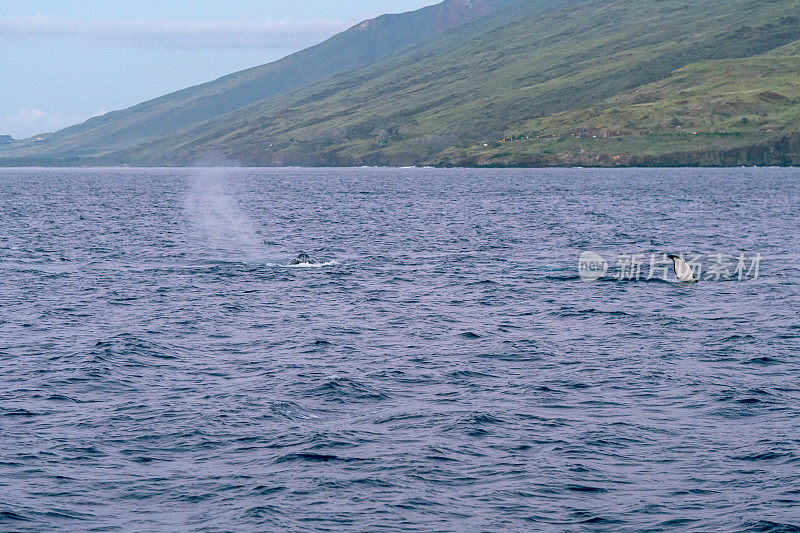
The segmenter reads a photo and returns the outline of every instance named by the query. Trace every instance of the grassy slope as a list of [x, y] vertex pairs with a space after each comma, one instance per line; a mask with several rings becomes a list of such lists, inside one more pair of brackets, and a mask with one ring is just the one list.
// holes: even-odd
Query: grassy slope
[[[204, 123], [177, 136], [166, 138], [127, 155], [133, 158], [161, 156], [172, 162], [189, 159], [210, 151], [238, 159], [249, 158], [247, 152], [251, 149], [259, 151], [270, 143], [290, 145], [290, 151], [307, 152], [309, 143], [315, 153], [326, 146], [359, 134], [371, 140], [372, 133], [384, 129], [394, 133], [407, 131], [406, 118], [431, 108], [429, 104], [416, 101], [416, 95], [421, 91], [435, 92], [434, 97], [442, 108], [453, 106], [459, 101], [469, 105], [474, 95], [469, 78], [477, 73], [475, 69], [466, 66], [459, 75], [460, 66], [452, 63], [465, 42], [478, 42], [492, 39], [486, 28], [500, 31], [518, 18], [520, 12], [544, 11], [554, 6], [576, 3], [572, 0], [538, 0], [511, 10], [447, 33], [444, 37], [430, 41], [423, 47], [411, 49], [398, 57], [352, 72], [306, 90], [267, 100], [226, 116], [221, 120]], [[456, 75], [457, 83], [466, 88], [455, 95], [453, 84], [439, 86], [436, 78], [419, 70], [422, 64], [436, 65], [446, 63], [445, 70]], [[491, 75], [490, 58], [465, 58], [468, 63], [480, 62], [485, 75]], [[354, 125], [352, 111], [367, 118]], [[502, 122], [498, 108], [497, 124]], [[293, 143], [289, 139], [299, 139], [301, 143]], [[435, 120], [433, 116], [428, 116], [429, 123]], [[450, 129], [438, 127], [442, 132]], [[495, 54], [490, 49], [485, 54]]]
[[[662, 163], [687, 164], [687, 155], [704, 164], [748, 164], [747, 152], [738, 149], [777, 140], [800, 131], [800, 56], [771, 56], [698, 62], [676, 71], [669, 77], [589, 107], [528, 121], [510, 130], [505, 139], [498, 143], [477, 143], [466, 149], [451, 149], [447, 155], [453, 163], [466, 163], [482, 165], [511, 164], [633, 164]], [[734, 160], [718, 160], [718, 153], [729, 154]]]
[[399, 15], [385, 15], [358, 25], [322, 43], [272, 63], [226, 76], [217, 80], [170, 94], [121, 111], [116, 111], [49, 135], [46, 143], [31, 143], [15, 150], [16, 154], [92, 155], [134, 146], [231, 112], [269, 97], [312, 84], [336, 74], [362, 66], [391, 53], [512, 3], [518, 0], [475, 0], [467, 7], [462, 0], [447, 0], [446, 2]]
[[[684, 0], [592, 0], [585, 2], [550, 2], [531, 0], [417, 47], [405, 53], [306, 90], [270, 100], [193, 129], [127, 156], [143, 161], [186, 163], [211, 150], [231, 159], [256, 164], [363, 164], [382, 163], [485, 164], [522, 164], [539, 163], [534, 143], [520, 144], [510, 157], [497, 157], [508, 149], [475, 142], [499, 134], [522, 133], [566, 122], [558, 128], [578, 127], [582, 113], [544, 120], [554, 114], [591, 108], [609, 98], [622, 97], [645, 85], [671, 79], [673, 71], [703, 60], [748, 57], [767, 52], [800, 39], [799, 0], [756, 2], [745, 0], [688, 1]], [[690, 85], [692, 74], [729, 77], [722, 62], [709, 70], [685, 71]], [[645, 117], [645, 112], [620, 117], [620, 125]], [[747, 129], [758, 141], [760, 119]], [[732, 90], [749, 80], [731, 81]]]

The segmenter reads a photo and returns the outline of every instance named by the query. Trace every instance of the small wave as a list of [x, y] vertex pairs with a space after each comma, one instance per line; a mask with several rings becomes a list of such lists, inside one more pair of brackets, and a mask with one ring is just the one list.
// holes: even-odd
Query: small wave
[[747, 334], [742, 335], [738, 334], [733, 334], [720, 339], [716, 341], [710, 342], [713, 344], [719, 344], [735, 342], [753, 342], [757, 340], [754, 336]]
[[566, 490], [573, 492], [584, 493], [604, 493], [610, 490], [606, 488], [587, 485], [570, 485], [566, 487]]
[[565, 310], [560, 312], [559, 315], [566, 317], [581, 316], [587, 314], [598, 314], [612, 316], [624, 316], [628, 317], [632, 316], [632, 315], [623, 311], [617, 310], [604, 310], [593, 308], [583, 309], [579, 310], [575, 309], [571, 310]]
[[762, 400], [755, 398], [745, 398], [743, 399], [737, 400], [737, 403], [746, 405], [749, 404], [757, 404], [762, 403]]
[[762, 356], [760, 357], [753, 358], [745, 362], [745, 364], [770, 365], [779, 364], [785, 362], [779, 359], [769, 356]]
[[306, 453], [291, 453], [293, 454], [288, 454], [276, 459], [275, 463], [292, 462], [300, 461], [309, 462], [341, 462], [343, 463], [361, 461], [363, 460], [358, 458], [342, 457], [328, 454]]
[[449, 375], [454, 378], [458, 379], [471, 378], [496, 378], [497, 376], [487, 373], [478, 371], [464, 370], [457, 370], [455, 371], [451, 371]]
[[504, 420], [491, 414], [487, 413], [477, 413], [470, 418], [470, 422], [477, 425], [484, 425], [488, 424], [492, 425], [505, 423]]
[[254, 493], [261, 496], [266, 496], [281, 492], [286, 490], [286, 486], [270, 486], [260, 485], [253, 488], [252, 491]]
[[33, 520], [30, 518], [10, 510], [0, 510], [0, 524], [7, 522], [28, 522]]
[[130, 363], [137, 361], [144, 357], [160, 360], [173, 360], [179, 358], [175, 349], [134, 335], [125, 333], [113, 337], [107, 340], [97, 341], [89, 353], [95, 357], [91, 360], [108, 361], [114, 361], [121, 358]]
[[18, 409], [4, 409], [5, 412], [2, 413], [2, 416], [7, 417], [11, 417], [30, 418], [39, 416], [43, 413], [39, 413], [27, 410], [27, 409], [20, 408]]
[[[588, 285], [599, 283], [644, 283], [663, 284], [685, 286], [693, 286], [696, 284], [689, 284], [675, 280], [664, 279], [656, 277], [648, 279], [643, 277], [639, 279], [620, 279], [616, 277], [609, 276], [605, 276], [595, 280], [585, 283]], [[549, 274], [544, 276], [544, 280], [573, 282], [576, 281], [584, 282], [580, 275], [574, 274], [557, 275]]]
[[425, 415], [418, 413], [399, 412], [397, 413], [378, 418], [374, 420], [374, 424], [384, 424], [424, 419]]
[[[580, 281], [583, 279], [579, 275], [575, 274], [576, 275], [547, 275], [543, 278], [547, 280], [562, 281]], [[604, 281], [603, 277], [596, 281]]]
[[761, 533], [800, 533], [800, 525], [788, 523], [782, 523], [765, 520], [753, 523], [751, 522], [746, 524], [744, 530]]
[[71, 403], [79, 404], [86, 403], [90, 403], [90, 401], [84, 400], [80, 400], [76, 398], [58, 394], [53, 394], [46, 398], [49, 401]]
[[780, 459], [791, 458], [792, 454], [784, 452], [765, 451], [767, 452], [756, 453], [743, 455], [732, 458], [741, 461], [750, 461], [754, 462], [769, 461], [774, 461]]
[[387, 395], [368, 386], [349, 378], [331, 377], [324, 383], [316, 387], [310, 391], [313, 396], [320, 396], [329, 401], [334, 401], [342, 403], [348, 403], [354, 401], [381, 401], [387, 399]]
[[283, 511], [279, 506], [267, 505], [262, 505], [260, 506], [252, 507], [245, 512], [244, 515], [249, 518], [261, 519], [267, 516], [277, 516], [281, 515]]

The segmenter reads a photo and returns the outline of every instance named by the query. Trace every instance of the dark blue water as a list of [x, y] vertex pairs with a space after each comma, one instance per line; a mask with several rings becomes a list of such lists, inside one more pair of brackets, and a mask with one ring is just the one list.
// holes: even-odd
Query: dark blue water
[[[469, 531], [594, 530], [798, 531], [800, 524], [800, 169], [595, 170], [27, 170], [3, 170], [0, 178], [0, 531], [268, 531]], [[576, 257], [587, 249], [604, 254], [697, 253], [762, 254], [758, 279], [681, 284], [656, 280], [580, 282]], [[318, 260], [316, 266], [290, 267], [301, 250]]]

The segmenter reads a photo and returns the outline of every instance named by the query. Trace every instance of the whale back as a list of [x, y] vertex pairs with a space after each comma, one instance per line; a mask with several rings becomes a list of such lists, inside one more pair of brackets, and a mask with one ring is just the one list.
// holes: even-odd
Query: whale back
[[292, 262], [293, 265], [304, 264], [313, 264], [316, 262], [315, 261], [311, 259], [309, 255], [305, 253], [300, 253]]

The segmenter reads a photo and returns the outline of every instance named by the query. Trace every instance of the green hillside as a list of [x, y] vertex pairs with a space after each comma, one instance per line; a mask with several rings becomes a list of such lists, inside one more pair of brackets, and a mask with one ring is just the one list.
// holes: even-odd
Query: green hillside
[[674, 72], [671, 76], [592, 106], [527, 121], [508, 132], [505, 138], [496, 143], [478, 143], [466, 148], [451, 149], [437, 159], [452, 164], [490, 165], [707, 165], [800, 164], [800, 153], [797, 134], [800, 130], [800, 55], [780, 57], [759, 57], [697, 62]]
[[[245, 107], [128, 149], [93, 153], [101, 157], [76, 162], [186, 165], [214, 159], [249, 165], [314, 165], [413, 164], [494, 166], [515, 165], [679, 165], [800, 164], [800, 75], [800, 0], [583, 0], [525, 0], [387, 55], [370, 64], [303, 87], [273, 95]], [[39, 155], [68, 156], [69, 152], [54, 150]]]
[[363, 22], [320, 44], [291, 55], [279, 61], [226, 76], [217, 80], [170, 94], [121, 111], [115, 111], [49, 135], [36, 135], [44, 138], [44, 143], [28, 143], [17, 147], [17, 154], [45, 154], [79, 156], [96, 155], [134, 146], [175, 132], [203, 121], [224, 115], [258, 101], [318, 82], [339, 73], [363, 66], [396, 51], [514, 3], [519, 0], [447, 0], [441, 3], [407, 13], [383, 16]]

